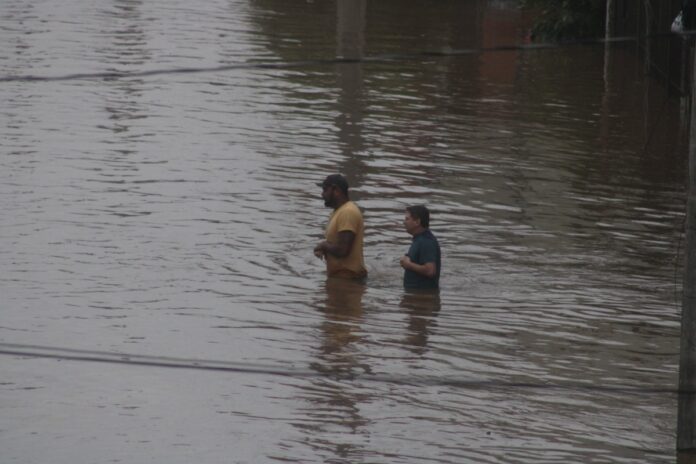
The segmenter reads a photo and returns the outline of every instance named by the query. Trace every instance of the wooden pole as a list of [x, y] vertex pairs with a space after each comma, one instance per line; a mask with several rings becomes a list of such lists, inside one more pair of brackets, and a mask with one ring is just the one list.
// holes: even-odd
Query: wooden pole
[[613, 6], [614, 0], [606, 0], [605, 25], [605, 38], [610, 39], [612, 34], [613, 16]]
[[607, 0], [606, 4], [605, 27], [605, 39], [604, 62], [604, 72], [605, 92], [608, 92], [609, 80], [609, 71], [611, 47], [610, 40], [612, 36], [613, 28], [613, 0]]
[[696, 96], [694, 81], [696, 77], [696, 63], [693, 40], [689, 39], [691, 63], [690, 116], [689, 149], [689, 181], [687, 201], [685, 269], [684, 274], [681, 325], [681, 335], [679, 381], [677, 451], [696, 452], [696, 116], [694, 112]]

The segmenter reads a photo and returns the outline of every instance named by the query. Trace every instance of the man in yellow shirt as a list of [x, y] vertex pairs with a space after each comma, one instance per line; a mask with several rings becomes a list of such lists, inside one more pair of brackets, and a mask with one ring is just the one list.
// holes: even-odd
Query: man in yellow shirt
[[328, 277], [341, 277], [359, 279], [366, 277], [367, 273], [364, 263], [363, 254], [363, 248], [364, 226], [362, 214], [357, 205], [349, 199], [347, 179], [339, 174], [330, 175], [320, 184], [325, 205], [334, 209], [326, 229], [325, 240], [319, 243], [314, 249], [315, 256], [326, 260], [327, 273]]

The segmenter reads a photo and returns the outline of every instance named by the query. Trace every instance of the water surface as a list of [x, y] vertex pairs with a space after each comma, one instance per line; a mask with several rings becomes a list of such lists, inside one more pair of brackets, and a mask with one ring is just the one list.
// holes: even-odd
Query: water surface
[[[238, 0], [204, 2], [117, 0], [95, 4], [66, 0], [58, 7], [8, 0], [0, 6], [0, 75], [56, 77], [91, 72], [92, 78], [0, 82], [0, 202], [1, 386], [0, 441], [4, 463], [201, 462], [673, 463], [679, 324], [680, 235], [684, 213], [685, 135], [679, 101], [646, 76], [634, 45], [596, 46], [447, 55], [448, 51], [525, 43], [524, 17], [508, 1], [409, 2]], [[343, 172], [352, 184], [351, 197], [365, 210], [367, 285], [325, 280], [322, 263], [311, 254], [329, 215], [315, 183], [332, 172]], [[410, 242], [401, 225], [405, 205], [425, 203], [433, 210], [432, 228], [444, 249], [440, 295], [413, 295], [403, 292], [398, 261]], [[200, 73], [159, 72], [183, 68], [220, 68]], [[136, 74], [117, 78], [103, 75], [111, 72]], [[335, 58], [367, 60], [336, 63]]]

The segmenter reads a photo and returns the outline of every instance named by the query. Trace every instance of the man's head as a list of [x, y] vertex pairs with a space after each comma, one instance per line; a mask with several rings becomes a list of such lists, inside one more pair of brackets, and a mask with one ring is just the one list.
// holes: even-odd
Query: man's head
[[325, 203], [325, 206], [335, 208], [348, 200], [349, 196], [348, 192], [349, 186], [345, 177], [339, 174], [334, 174], [326, 177], [322, 183], [317, 185], [322, 186], [322, 197]]
[[430, 214], [428, 208], [422, 205], [417, 205], [415, 206], [410, 206], [406, 208], [406, 212], [404, 220], [404, 225], [407, 232], [412, 235], [416, 235], [424, 230], [429, 228], [429, 224]]

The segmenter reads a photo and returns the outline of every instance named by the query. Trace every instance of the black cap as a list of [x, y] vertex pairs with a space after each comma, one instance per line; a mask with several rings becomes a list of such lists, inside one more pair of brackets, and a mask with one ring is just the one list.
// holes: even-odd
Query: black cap
[[344, 193], [348, 192], [349, 185], [345, 177], [339, 174], [334, 174], [326, 177], [323, 182], [318, 185], [324, 188], [331, 186], [336, 186], [340, 188]]

